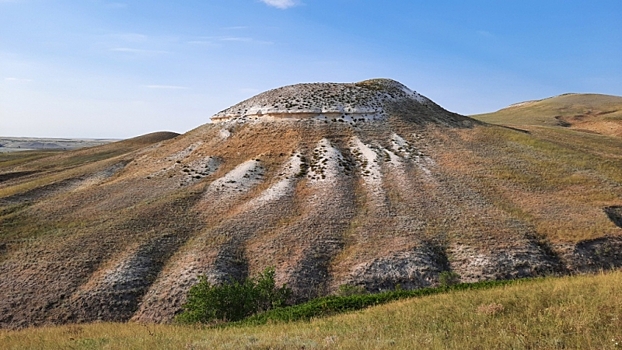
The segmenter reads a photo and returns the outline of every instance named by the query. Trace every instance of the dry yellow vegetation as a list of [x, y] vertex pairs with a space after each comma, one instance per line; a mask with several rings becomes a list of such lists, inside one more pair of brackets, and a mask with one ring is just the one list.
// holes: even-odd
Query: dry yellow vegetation
[[0, 331], [0, 344], [3, 349], [295, 349], [583, 349], [620, 349], [622, 343], [622, 270], [594, 275], [537, 279], [487, 290], [463, 291], [406, 300], [347, 314], [301, 322], [214, 329], [200, 327], [165, 325], [143, 325], [135, 323], [102, 323], [36, 328], [17, 331]]
[[488, 123], [518, 126], [533, 126], [564, 127], [576, 130], [612, 136], [622, 136], [622, 97], [598, 94], [565, 94], [536, 101], [529, 101], [515, 104], [496, 112], [477, 115], [471, 117]]

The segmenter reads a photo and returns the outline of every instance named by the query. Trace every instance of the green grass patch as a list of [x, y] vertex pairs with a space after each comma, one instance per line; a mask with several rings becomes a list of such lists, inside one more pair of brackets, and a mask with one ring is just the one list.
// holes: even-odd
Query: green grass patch
[[487, 289], [506, 285], [524, 283], [529, 280], [534, 279], [525, 279], [523, 280], [513, 280], [485, 281], [474, 283], [463, 283], [445, 287], [425, 288], [414, 290], [403, 290], [399, 289], [380, 293], [343, 296], [328, 296], [311, 300], [304, 303], [292, 306], [278, 308], [249, 317], [241, 321], [226, 324], [226, 326], [253, 325], [257, 325], [276, 322], [308, 321], [314, 318], [323, 317], [364, 309], [373, 306], [385, 304], [394, 301], [411, 298], [428, 296], [438, 294], [456, 291], [475, 290]]

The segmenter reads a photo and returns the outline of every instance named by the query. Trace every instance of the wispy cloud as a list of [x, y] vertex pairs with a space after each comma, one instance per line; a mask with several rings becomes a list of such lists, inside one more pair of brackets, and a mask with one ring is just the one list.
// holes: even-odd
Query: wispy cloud
[[260, 0], [264, 3], [270, 6], [271, 6], [282, 9], [286, 9], [292, 7], [296, 5], [296, 1], [294, 0]]
[[8, 77], [4, 78], [4, 81], [8, 82], [25, 83], [34, 81], [32, 79], [28, 79], [12, 77]]
[[478, 29], [477, 34], [484, 37], [493, 37], [495, 36], [491, 33], [487, 31], [483, 30], [479, 30]]
[[269, 41], [265, 41], [253, 39], [254, 38], [244, 37], [222, 37], [217, 39], [220, 41], [225, 42], [235, 42], [246, 43], [267, 44], [273, 44], [273, 42]]
[[178, 90], [183, 90], [190, 89], [189, 87], [173, 85], [145, 85], [145, 87], [152, 89], [159, 89]]
[[110, 51], [117, 52], [127, 53], [138, 54], [166, 54], [170, 53], [169, 51], [157, 50], [150, 50], [140, 49], [121, 47], [117, 47], [119, 48], [111, 48]]
[[213, 44], [213, 41], [205, 40], [192, 40], [187, 42], [188, 44], [199, 45], [209, 45]]
[[192, 40], [185, 42], [188, 44], [195, 45], [212, 46], [216, 47], [226, 43], [243, 43], [254, 44], [269, 45], [274, 44], [274, 42], [268, 41], [259, 40], [249, 37], [241, 37], [227, 36], [225, 37], [203, 37], [196, 40]]
[[225, 41], [242, 42], [252, 42], [253, 40], [252, 38], [244, 37], [223, 37], [218, 39], [221, 41]]

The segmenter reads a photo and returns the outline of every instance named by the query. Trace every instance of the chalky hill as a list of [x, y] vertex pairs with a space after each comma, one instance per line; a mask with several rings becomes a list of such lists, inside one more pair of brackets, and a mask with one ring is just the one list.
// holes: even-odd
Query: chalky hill
[[188, 290], [202, 274], [214, 283], [243, 278], [274, 265], [278, 284], [288, 283], [296, 302], [332, 293], [345, 284], [360, 286], [373, 292], [397, 287], [411, 289], [436, 285], [442, 271], [455, 271], [463, 282], [574, 273], [622, 265], [622, 193], [617, 149], [600, 146], [591, 133], [568, 140], [545, 128], [514, 128], [490, 125], [446, 110], [394, 80], [379, 79], [347, 84], [329, 83], [300, 84], [267, 91], [212, 116], [212, 121], [185, 134], [157, 133], [92, 148], [35, 157], [2, 166], [0, 176], [0, 328], [18, 328], [23, 326], [96, 321], [168, 322], [179, 312]]

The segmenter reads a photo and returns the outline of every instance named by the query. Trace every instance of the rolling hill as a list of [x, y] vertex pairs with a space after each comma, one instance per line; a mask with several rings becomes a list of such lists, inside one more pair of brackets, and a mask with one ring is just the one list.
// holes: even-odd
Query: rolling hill
[[560, 126], [582, 131], [612, 136], [622, 136], [622, 97], [597, 94], [565, 94], [541, 100], [518, 103], [493, 113], [474, 115], [473, 118], [489, 123], [519, 126]]
[[267, 91], [216, 114], [210, 122], [184, 134], [158, 133], [87, 149], [50, 154], [33, 152], [0, 155], [0, 328], [17, 328], [36, 325], [99, 321], [168, 322], [179, 312], [187, 291], [202, 274], [214, 284], [255, 274], [268, 266], [275, 266], [278, 284], [287, 283], [294, 292], [293, 302], [331, 293], [346, 283], [373, 292], [397, 287], [411, 289], [435, 285], [442, 271], [456, 271], [464, 282], [587, 272], [622, 266], [622, 139], [563, 127], [493, 125], [444, 110], [429, 99], [392, 80], [378, 79], [349, 84], [326, 83], [300, 84]]

